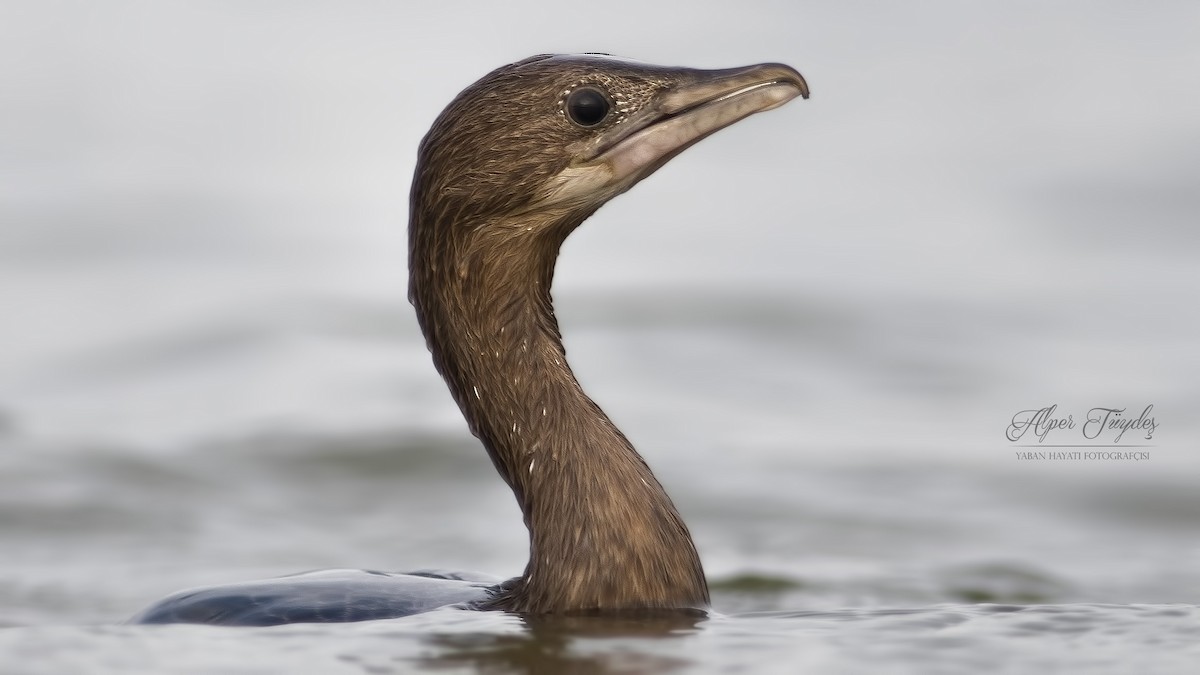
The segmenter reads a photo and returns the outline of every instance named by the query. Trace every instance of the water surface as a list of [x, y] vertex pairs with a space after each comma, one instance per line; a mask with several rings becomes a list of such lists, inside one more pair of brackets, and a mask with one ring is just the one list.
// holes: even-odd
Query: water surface
[[[529, 3], [429, 9], [379, 3], [6, 3], [0, 7], [0, 340], [0, 672], [799, 672], [967, 672], [1192, 673], [1200, 662], [1200, 492], [1197, 232], [1200, 96], [1188, 85], [1200, 65], [1195, 4], [1179, 1], [1128, 12], [1118, 3], [963, 3], [728, 6], [620, 4], [548, 12]], [[177, 589], [330, 567], [475, 570], [501, 576], [521, 571], [528, 547], [518, 510], [435, 375], [405, 298], [405, 196], [417, 141], [447, 99], [489, 68], [536, 52], [599, 49], [656, 62], [713, 67], [783, 60], [806, 74], [815, 95], [708, 139], [598, 214], [566, 244], [555, 290], [569, 354], [582, 382], [647, 457], [688, 520], [713, 585], [714, 614], [685, 622], [546, 620], [448, 610], [384, 623], [243, 630], [120, 624], [146, 604]], [[1147, 459], [1022, 459], [1004, 431], [1016, 412], [1053, 405], [1079, 417], [1095, 406], [1155, 411], [1154, 435], [1126, 437]], [[1078, 431], [1062, 431], [1045, 443], [1081, 443]]]

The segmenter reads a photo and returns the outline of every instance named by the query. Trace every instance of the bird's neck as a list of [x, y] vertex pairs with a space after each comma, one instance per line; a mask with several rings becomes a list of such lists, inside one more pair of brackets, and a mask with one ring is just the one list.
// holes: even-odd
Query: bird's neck
[[616, 609], [705, 607], [709, 599], [701, 565], [688, 531], [667, 494], [627, 439], [580, 387], [566, 361], [549, 293], [561, 235], [555, 240], [539, 228], [524, 230], [527, 236], [544, 238], [518, 246], [503, 237], [520, 236], [511, 229], [483, 228], [503, 236], [469, 241], [455, 264], [412, 272], [412, 296], [434, 359], [472, 429], [483, 442], [500, 474], [514, 490], [530, 534], [530, 559], [524, 575], [496, 601], [501, 608], [529, 612], [560, 612]]

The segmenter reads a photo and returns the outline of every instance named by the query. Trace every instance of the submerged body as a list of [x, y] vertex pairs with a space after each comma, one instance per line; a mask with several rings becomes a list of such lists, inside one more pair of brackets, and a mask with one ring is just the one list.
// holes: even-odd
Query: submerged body
[[530, 560], [523, 575], [502, 584], [460, 578], [336, 571], [182, 592], [143, 612], [135, 621], [249, 624], [361, 620], [406, 615], [448, 605], [538, 613], [707, 608], [708, 591], [700, 560], [683, 520], [643, 459], [600, 408], [583, 392], [567, 364], [550, 297], [555, 261], [565, 237], [605, 202], [636, 184], [696, 141], [747, 116], [807, 95], [807, 86], [797, 71], [777, 63], [716, 71], [658, 67], [599, 55], [557, 56], [544, 55], [499, 68], [463, 91], [440, 115], [421, 144], [411, 194], [409, 234], [410, 297], [434, 361], [469, 424], [518, 500], [530, 535]]
[[271, 579], [229, 584], [178, 592], [133, 617], [132, 622], [146, 624], [181, 623], [257, 626], [299, 623], [364, 621], [412, 615], [451, 605], [474, 607], [493, 596], [499, 580], [481, 576], [475, 577], [458, 573], [420, 572], [397, 574], [373, 571], [330, 569]]

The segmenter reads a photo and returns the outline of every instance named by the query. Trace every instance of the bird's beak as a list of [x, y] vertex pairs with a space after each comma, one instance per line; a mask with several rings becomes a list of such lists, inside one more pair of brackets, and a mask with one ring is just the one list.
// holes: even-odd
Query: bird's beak
[[615, 180], [621, 181], [635, 176], [638, 181], [697, 141], [752, 114], [776, 108], [798, 96], [807, 98], [809, 94], [807, 84], [799, 72], [783, 64], [762, 64], [744, 68], [716, 71], [700, 71], [698, 81], [666, 90], [645, 112], [628, 120], [631, 124], [598, 145], [595, 159], [609, 164]]
[[698, 141], [755, 113], [771, 110], [799, 96], [809, 98], [808, 86], [799, 72], [784, 64], [768, 63], [739, 68], [707, 71], [686, 71], [680, 82], [659, 93], [651, 103], [598, 138], [579, 163], [567, 168], [559, 175], [549, 201], [569, 201], [603, 192], [608, 199], [624, 191], [662, 166], [672, 158]]

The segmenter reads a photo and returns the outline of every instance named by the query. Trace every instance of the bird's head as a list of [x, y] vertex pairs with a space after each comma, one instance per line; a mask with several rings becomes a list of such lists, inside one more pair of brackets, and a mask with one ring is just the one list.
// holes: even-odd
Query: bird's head
[[754, 113], [769, 110], [799, 96], [808, 97], [807, 84], [797, 71], [780, 63], [721, 70], [703, 70], [656, 66], [597, 54], [537, 56], [496, 69], [460, 93], [439, 116], [420, 145], [411, 198], [410, 235], [413, 256], [434, 253], [428, 246], [443, 248], [481, 229], [519, 230], [560, 240], [604, 202], [623, 192], [698, 140]]

